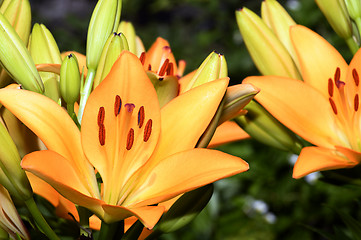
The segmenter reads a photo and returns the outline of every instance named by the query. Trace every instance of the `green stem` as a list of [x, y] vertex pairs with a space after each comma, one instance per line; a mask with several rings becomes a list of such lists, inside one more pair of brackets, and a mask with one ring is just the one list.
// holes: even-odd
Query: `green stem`
[[349, 48], [353, 55], [358, 51], [359, 47], [358, 45], [352, 37], [344, 40], [346, 41], [346, 42]]
[[76, 124], [79, 129], [80, 129], [80, 125], [78, 121], [77, 117], [74, 111], [74, 103], [71, 104], [67, 103], [67, 111], [69, 115], [73, 120], [75, 124]]
[[37, 206], [33, 198], [31, 198], [27, 200], [26, 199], [25, 203], [27, 207], [34, 219], [37, 225], [42, 232], [51, 240], [59, 240], [59, 239], [52, 229], [50, 227], [44, 218]]
[[89, 218], [92, 214], [89, 210], [83, 207], [79, 206], [77, 209], [78, 210], [79, 218], [79, 223], [81, 227], [80, 230], [80, 236], [84, 235], [89, 237], [89, 234], [91, 237], [91, 230], [89, 230]]
[[101, 225], [101, 228], [99, 233], [98, 240], [109, 239], [107, 240], [117, 239], [121, 239], [124, 233], [124, 220], [121, 220], [123, 221], [108, 224], [103, 221]]
[[81, 91], [80, 101], [78, 115], [78, 120], [80, 124], [81, 122], [85, 106], [92, 89], [95, 75], [96, 71], [95, 69], [88, 69], [87, 77], [86, 77], [84, 86], [83, 87]]

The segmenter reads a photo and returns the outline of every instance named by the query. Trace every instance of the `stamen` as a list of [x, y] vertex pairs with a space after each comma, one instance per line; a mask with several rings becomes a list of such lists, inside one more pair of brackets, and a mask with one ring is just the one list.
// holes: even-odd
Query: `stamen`
[[353, 69], [352, 71], [352, 75], [356, 86], [360, 85], [359, 84], [359, 76], [356, 70], [357, 69]]
[[119, 114], [121, 109], [121, 105], [122, 103], [121, 99], [119, 95], [116, 95], [115, 99], [114, 110], [115, 117], [117, 117]]
[[139, 58], [141, 63], [142, 63], [143, 66], [145, 62], [145, 52], [142, 52]]
[[168, 57], [164, 62], [160, 70], [159, 71], [158, 75], [160, 76], [164, 76], [164, 74], [165, 74], [168, 67], [169, 61]]
[[140, 129], [143, 125], [145, 117], [144, 108], [144, 106], [141, 106], [138, 112], [138, 125]]
[[149, 119], [146, 124], [145, 129], [144, 127], [144, 132], [143, 141], [146, 142], [149, 140], [152, 130], [152, 119]]
[[329, 98], [329, 101], [333, 111], [336, 116], [337, 114], [337, 108], [332, 98]]
[[168, 75], [172, 75], [170, 76], [174, 75], [174, 70], [173, 63], [169, 63], [167, 69], [166, 74]]
[[356, 94], [354, 100], [354, 110], [355, 112], [358, 111], [359, 105], [359, 96], [360, 95]]
[[150, 63], [148, 66], [148, 71], [151, 71], [152, 68]]
[[102, 123], [100, 126], [99, 124], [99, 141], [101, 146], [103, 146], [105, 143], [105, 127]]
[[128, 103], [124, 105], [126, 106], [125, 107], [129, 113], [132, 113], [134, 108], [135, 108], [135, 105], [132, 103]]
[[134, 140], [134, 129], [132, 128], [131, 127], [128, 133], [126, 147], [127, 150], [130, 150], [132, 148]]
[[334, 96], [333, 95], [333, 82], [331, 78], [329, 78], [328, 83], [328, 92], [330, 97]]
[[341, 68], [337, 67], [335, 72], [334, 77], [335, 82], [339, 81], [340, 79], [340, 69]]
[[104, 107], [100, 107], [99, 109], [97, 123], [98, 121], [98, 123], [99, 128], [102, 124], [103, 125], [105, 117], [105, 111]]

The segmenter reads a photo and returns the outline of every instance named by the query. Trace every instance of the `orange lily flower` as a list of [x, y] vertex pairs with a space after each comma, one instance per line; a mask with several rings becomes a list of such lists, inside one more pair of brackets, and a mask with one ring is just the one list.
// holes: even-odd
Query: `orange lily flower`
[[212, 148], [228, 143], [242, 140], [250, 138], [250, 136], [241, 128], [240, 128], [238, 124], [232, 121], [227, 121], [218, 126], [208, 146], [208, 148]]
[[[106, 78], [91, 94], [86, 105], [80, 132], [66, 112], [53, 101], [41, 95], [29, 91], [14, 89], [0, 89], [0, 102], [41, 138], [48, 149], [31, 153], [25, 156], [22, 162], [22, 167], [47, 182], [66, 198], [74, 203], [87, 208], [94, 212], [98, 217], [107, 223], [115, 222], [134, 215], [148, 228], [153, 228], [163, 213], [165, 207], [157, 206], [158, 203], [222, 178], [248, 170], [248, 164], [241, 159], [218, 151], [206, 149], [193, 149], [214, 115], [228, 85], [228, 79], [222, 79], [200, 86], [176, 98], [160, 110], [156, 93], [138, 58], [124, 50]], [[96, 180], [94, 167], [103, 179], [103, 190], [101, 194]]]
[[330, 45], [327, 41], [317, 34], [304, 26], [293, 26], [290, 31], [290, 36], [300, 63], [302, 76], [304, 81], [276, 76], [250, 77], [244, 80], [262, 89], [256, 98], [266, 109], [286, 126], [300, 136], [316, 146], [307, 147], [303, 148], [294, 167], [293, 178], [299, 178], [316, 171], [353, 167], [359, 163], [361, 159], [360, 131], [359, 86], [359, 72], [361, 72], [361, 50], [356, 53], [349, 66], [335, 48]]

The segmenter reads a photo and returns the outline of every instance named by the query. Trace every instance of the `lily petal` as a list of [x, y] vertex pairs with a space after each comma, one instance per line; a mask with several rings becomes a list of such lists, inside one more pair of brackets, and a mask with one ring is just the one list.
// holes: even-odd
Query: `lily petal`
[[210, 183], [248, 170], [249, 168], [248, 163], [237, 157], [215, 150], [195, 148], [197, 149], [194, 149], [174, 154], [162, 161], [152, 169], [144, 181], [142, 181], [136, 191], [130, 194], [128, 198], [129, 204], [135, 204], [135, 206], [146, 205], [157, 203], [168, 200], [182, 193], [187, 192]]
[[[103, 208], [106, 214], [105, 217], [105, 222], [110, 223], [115, 221], [119, 221], [119, 219], [124, 219], [132, 216], [136, 216], [147, 228], [152, 229], [159, 220], [162, 215], [164, 211], [164, 207], [162, 206], [148, 206], [136, 208], [129, 209], [125, 207], [112, 205], [103, 204]], [[106, 217], [108, 216], [109, 218]]]
[[[83, 117], [81, 134], [83, 147], [85, 153], [88, 159], [99, 172], [103, 180], [104, 186], [104, 198], [106, 202], [116, 205], [118, 201], [120, 190], [130, 176], [149, 159], [157, 143], [160, 130], [160, 109], [156, 92], [152, 84], [147, 76], [139, 59], [133, 54], [124, 50], [119, 58], [114, 64], [109, 74], [95, 90], [91, 94], [86, 105]], [[106, 198], [112, 195], [112, 200]]]
[[[359, 163], [353, 159], [348, 159], [341, 154], [337, 153], [337, 151], [333, 149], [326, 148], [320, 147], [307, 147], [303, 148], [296, 163], [294, 167], [293, 174], [293, 178], [300, 178], [310, 173], [317, 171], [329, 170], [341, 168], [346, 168], [353, 167]], [[360, 159], [361, 154], [357, 153]]]
[[340, 67], [341, 76], [340, 80], [345, 81], [347, 69], [348, 65], [338, 51], [322, 37], [306, 27], [299, 25], [290, 27], [290, 35], [300, 64], [302, 77], [305, 82], [320, 91], [325, 97], [329, 97], [328, 90], [328, 79], [333, 78], [337, 67]]
[[337, 134], [341, 132], [337, 126], [335, 117], [329, 102], [322, 94], [310, 86], [301, 81], [282, 77], [265, 76], [263, 77], [248, 77], [243, 81], [253, 84], [261, 89], [260, 93], [255, 97], [270, 113], [288, 128], [306, 140], [316, 145], [325, 147], [332, 148], [336, 145], [342, 145]]
[[232, 121], [226, 121], [217, 127], [217, 128], [210, 143], [209, 142], [208, 148], [213, 148], [226, 143], [237, 141], [249, 138], [251, 137], [241, 128], [240, 128], [238, 124]]

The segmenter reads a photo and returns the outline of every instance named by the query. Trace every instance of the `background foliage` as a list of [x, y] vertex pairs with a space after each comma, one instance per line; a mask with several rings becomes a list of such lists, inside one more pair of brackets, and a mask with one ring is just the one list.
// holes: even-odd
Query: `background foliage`
[[[251, 140], [224, 145], [218, 149], [243, 158], [250, 164], [250, 171], [215, 183], [215, 192], [208, 207], [191, 224], [175, 233], [162, 236], [162, 239], [284, 239], [326, 239], [311, 229], [317, 229], [326, 233], [343, 237], [338, 239], [351, 239], [352, 235], [338, 212], [348, 214], [360, 220], [359, 202], [360, 192], [358, 187], [340, 187], [312, 177], [299, 180], [292, 179], [292, 167], [295, 156], [266, 146]], [[259, 14], [261, 1], [217, 0], [123, 0], [122, 19], [130, 21], [135, 25], [137, 33], [142, 39], [147, 49], [159, 35], [169, 41], [176, 58], [186, 60], [187, 64], [186, 73], [198, 67], [205, 57], [213, 50], [223, 53], [227, 60], [232, 84], [239, 83], [246, 76], [259, 74], [253, 64], [244, 45], [235, 20], [235, 10], [245, 6]], [[49, 0], [30, 0], [33, 11], [33, 21], [45, 24], [54, 35], [61, 51], [74, 50], [85, 53], [86, 32], [92, 9], [95, 7], [96, 0], [65, 0], [61, 1]], [[281, 2], [297, 22], [316, 31], [328, 40], [350, 61], [351, 56], [342, 40], [334, 34], [313, 0], [289, 0]]]

